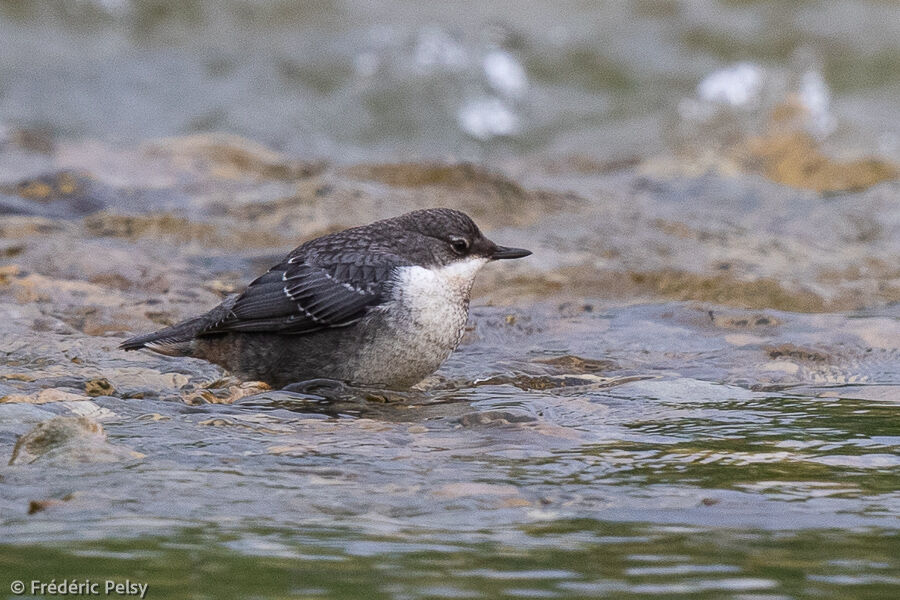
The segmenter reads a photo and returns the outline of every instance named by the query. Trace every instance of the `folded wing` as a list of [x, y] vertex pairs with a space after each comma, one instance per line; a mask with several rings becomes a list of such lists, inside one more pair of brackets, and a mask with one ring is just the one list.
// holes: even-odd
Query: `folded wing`
[[285, 334], [302, 334], [323, 329], [351, 325], [361, 318], [372, 308], [384, 302], [386, 289], [393, 269], [403, 263], [398, 257], [381, 254], [374, 259], [371, 255], [351, 255], [342, 256], [330, 264], [315, 264], [296, 256], [282, 263], [255, 280], [235, 301], [226, 317], [204, 329], [200, 335], [232, 331], [237, 332], [267, 332]]

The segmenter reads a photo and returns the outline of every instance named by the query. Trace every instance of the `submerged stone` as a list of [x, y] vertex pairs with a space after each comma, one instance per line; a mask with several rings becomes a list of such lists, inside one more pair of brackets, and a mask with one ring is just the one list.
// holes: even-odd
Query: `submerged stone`
[[100, 424], [86, 417], [66, 417], [58, 416], [38, 424], [30, 431], [19, 438], [13, 450], [9, 465], [30, 464], [40, 459], [67, 462], [91, 463], [96, 462], [114, 462], [144, 457], [144, 456], [125, 447], [111, 444], [106, 441], [106, 434]]

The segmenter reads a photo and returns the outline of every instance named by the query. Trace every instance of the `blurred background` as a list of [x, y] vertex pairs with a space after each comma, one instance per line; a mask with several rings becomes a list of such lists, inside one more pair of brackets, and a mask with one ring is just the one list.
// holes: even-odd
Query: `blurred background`
[[843, 153], [900, 158], [900, 19], [893, 0], [719, 1], [638, 0], [618, 2], [479, 2], [182, 0], [1, 0], [0, 5], [0, 125], [8, 136], [20, 129], [63, 138], [91, 138], [128, 146], [149, 138], [213, 131], [236, 133], [294, 155], [347, 161], [421, 158], [490, 160], [523, 154], [564, 155], [576, 153], [607, 161], [674, 150], [698, 137], [707, 145], [710, 125], [729, 128], [760, 128], [772, 107], [791, 99], [806, 110], [804, 127]]

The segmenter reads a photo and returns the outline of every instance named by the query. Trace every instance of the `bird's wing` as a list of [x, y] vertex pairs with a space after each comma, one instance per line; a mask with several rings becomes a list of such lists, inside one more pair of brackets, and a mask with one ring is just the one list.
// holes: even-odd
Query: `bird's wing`
[[374, 256], [360, 253], [343, 255], [321, 265], [321, 260], [303, 260], [303, 256], [294, 256], [253, 281], [243, 293], [237, 297], [226, 316], [203, 330], [199, 335], [223, 332], [267, 332], [285, 334], [301, 334], [328, 328], [347, 326], [359, 320], [370, 309], [385, 301], [385, 287], [394, 268], [404, 263], [397, 256], [383, 254]]

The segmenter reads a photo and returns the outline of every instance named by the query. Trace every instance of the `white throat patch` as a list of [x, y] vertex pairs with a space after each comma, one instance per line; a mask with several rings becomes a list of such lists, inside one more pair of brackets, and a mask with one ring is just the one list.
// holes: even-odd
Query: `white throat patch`
[[469, 297], [477, 272], [489, 260], [480, 257], [466, 259], [442, 267], [428, 268], [417, 266], [398, 268], [392, 296], [419, 335], [450, 350], [454, 349], [461, 338], [468, 316]]
[[428, 298], [432, 298], [436, 301], [445, 302], [452, 300], [467, 299], [478, 272], [489, 260], [481, 257], [471, 257], [444, 266], [433, 268], [427, 268], [416, 266], [399, 268], [395, 286], [395, 297], [403, 296], [404, 302], [409, 302], [426, 304]]

